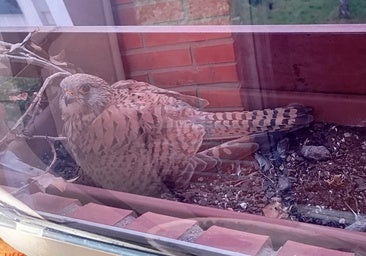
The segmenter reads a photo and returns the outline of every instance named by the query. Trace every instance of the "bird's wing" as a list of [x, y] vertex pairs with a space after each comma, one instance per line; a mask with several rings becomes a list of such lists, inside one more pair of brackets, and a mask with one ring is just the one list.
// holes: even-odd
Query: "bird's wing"
[[112, 88], [119, 89], [128, 89], [132, 92], [130, 93], [139, 92], [144, 92], [148, 91], [152, 93], [159, 94], [167, 95], [167, 96], [176, 98], [177, 99], [187, 103], [192, 106], [197, 108], [201, 108], [205, 107], [210, 104], [209, 103], [206, 99], [204, 99], [194, 96], [182, 94], [178, 92], [164, 89], [155, 86], [147, 83], [145, 82], [140, 82], [133, 80], [121, 80], [112, 85]]
[[123, 107], [116, 105], [111, 105], [103, 111], [92, 123], [90, 127], [88, 128], [91, 140], [95, 142], [91, 144], [89, 143], [94, 152], [97, 152], [98, 150], [109, 149], [116, 146], [120, 146], [126, 144], [131, 140], [136, 139], [140, 130], [141, 126], [139, 119], [139, 113], [136, 109]]
[[120, 104], [111, 105], [102, 112], [93, 122], [89, 129], [92, 143], [88, 143], [94, 152], [110, 151], [110, 149], [139, 150], [143, 149], [149, 158], [151, 157], [157, 161], [170, 161], [170, 162], [184, 165], [186, 160], [193, 156], [201, 145], [205, 131], [201, 125], [194, 124], [188, 119], [182, 120], [177, 118], [177, 113], [169, 113], [172, 109], [162, 104], [151, 104], [146, 105], [142, 108], [133, 108]]

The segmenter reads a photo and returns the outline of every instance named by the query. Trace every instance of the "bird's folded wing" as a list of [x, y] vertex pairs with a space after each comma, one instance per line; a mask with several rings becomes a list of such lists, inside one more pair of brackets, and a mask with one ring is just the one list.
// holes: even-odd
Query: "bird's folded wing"
[[182, 94], [178, 92], [170, 90], [163, 89], [147, 83], [145, 82], [140, 82], [132, 80], [121, 80], [123, 81], [119, 81], [112, 85], [113, 88], [118, 89], [128, 89], [132, 92], [136, 93], [137, 92], [142, 92], [147, 90], [151, 93], [159, 94], [163, 94], [177, 99], [187, 103], [192, 106], [197, 108], [201, 108], [205, 107], [210, 104], [209, 103], [206, 99], [204, 99], [194, 96]]

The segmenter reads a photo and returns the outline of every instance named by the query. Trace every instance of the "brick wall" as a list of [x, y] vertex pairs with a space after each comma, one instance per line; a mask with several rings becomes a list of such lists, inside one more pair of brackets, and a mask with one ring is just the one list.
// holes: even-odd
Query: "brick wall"
[[116, 23], [120, 25], [150, 25], [183, 24], [187, 25], [192, 24], [204, 24], [217, 25], [230, 24], [230, 0], [180, 0], [114, 0], [113, 3]]
[[[234, 51], [234, 40], [231, 33], [192, 33], [124, 33], [118, 35], [118, 39], [125, 71], [127, 78], [148, 82], [163, 88], [173, 88], [178, 91], [207, 98], [211, 103], [211, 107], [237, 107], [242, 105], [239, 95], [239, 83], [236, 58]], [[230, 24], [230, 5], [228, 0], [190, 0], [186, 1], [176, 0], [161, 1], [151, 0], [115, 0], [113, 5], [116, 23], [120, 25], [165, 25], [188, 24]], [[236, 100], [223, 100], [221, 96], [225, 94]], [[212, 93], [213, 86], [220, 93]]]
[[[186, 93], [208, 98], [209, 102], [215, 102], [210, 106], [231, 107], [242, 106], [238, 94], [239, 83], [236, 60], [234, 52], [234, 41], [230, 33], [213, 33], [209, 34], [189, 33], [125, 33], [119, 35], [119, 42], [126, 75], [127, 78], [148, 82], [163, 88], [171, 88]], [[233, 95], [231, 97], [239, 99], [235, 101], [228, 101], [224, 104], [223, 99], [216, 99], [224, 93]], [[212, 88], [219, 91], [219, 94], [211, 94]]]
[[[176, 28], [177, 33], [151, 33], [147, 32], [123, 33], [117, 35], [127, 78], [145, 81], [164, 88], [169, 88], [208, 99], [211, 107], [222, 110], [245, 108], [252, 109], [280, 106], [295, 102], [313, 107], [315, 120], [365, 126], [366, 122], [366, 112], [360, 111], [366, 107], [364, 83], [366, 79], [366, 70], [363, 64], [366, 54], [366, 34], [349, 33], [319, 32], [318, 24], [307, 28], [315, 32], [303, 33], [299, 26], [297, 31], [288, 27], [289, 32], [273, 33], [240, 32], [240, 26], [234, 33], [198, 33], [193, 31], [189, 33], [179, 31], [179, 27], [166, 26], [171, 30]], [[185, 25], [200, 24], [220, 25], [232, 23], [235, 19], [235, 10], [237, 1], [217, 0], [112, 0], [116, 25]]]

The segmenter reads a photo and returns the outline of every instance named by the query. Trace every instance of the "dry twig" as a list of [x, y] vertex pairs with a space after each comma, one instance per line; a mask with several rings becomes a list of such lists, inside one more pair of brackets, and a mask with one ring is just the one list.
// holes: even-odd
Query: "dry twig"
[[[52, 163], [46, 168], [45, 172], [48, 173], [56, 161], [57, 158], [56, 151], [54, 144], [55, 141], [65, 140], [67, 138], [61, 137], [52, 137], [39, 135], [27, 136], [22, 133], [17, 132], [18, 127], [23, 124], [26, 117], [30, 116], [32, 121], [39, 111], [41, 99], [46, 89], [54, 79], [65, 76], [71, 75], [71, 73], [65, 69], [56, 65], [50, 61], [36, 54], [25, 47], [30, 42], [32, 37], [37, 31], [28, 34], [22, 42], [14, 44], [0, 41], [0, 62], [3, 60], [8, 60], [24, 62], [30, 65], [32, 65], [49, 70], [55, 73], [47, 77], [31, 103], [24, 113], [17, 121], [10, 130], [6, 133], [4, 137], [0, 138], [0, 146], [5, 143], [9, 143], [17, 138], [32, 139], [45, 139], [50, 144], [53, 155]], [[24, 188], [20, 188], [20, 190], [24, 190]], [[28, 187], [29, 183], [25, 186]]]

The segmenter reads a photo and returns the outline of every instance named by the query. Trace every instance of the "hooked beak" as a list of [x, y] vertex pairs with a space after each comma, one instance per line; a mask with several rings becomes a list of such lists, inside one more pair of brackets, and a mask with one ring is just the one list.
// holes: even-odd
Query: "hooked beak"
[[67, 106], [72, 103], [75, 102], [76, 99], [73, 95], [67, 94], [64, 96], [64, 102], [66, 106]]

